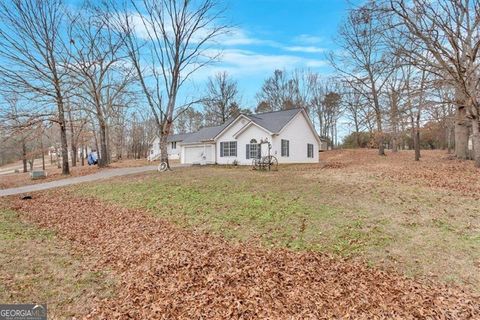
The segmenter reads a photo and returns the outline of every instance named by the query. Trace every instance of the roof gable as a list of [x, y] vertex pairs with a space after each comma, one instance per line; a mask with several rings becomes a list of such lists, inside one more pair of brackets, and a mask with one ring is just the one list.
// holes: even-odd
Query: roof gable
[[266, 129], [266, 130], [275, 134], [279, 133], [297, 114], [304, 109], [299, 108], [295, 108], [297, 109], [292, 109], [265, 113], [250, 115], [246, 115], [249, 119], [258, 125]]
[[[210, 141], [213, 141], [230, 127], [237, 121], [242, 118], [250, 121], [250, 123], [246, 125], [235, 134], [238, 135], [246, 128], [253, 123], [271, 134], [277, 134], [281, 132], [285, 126], [287, 126], [299, 113], [306, 114], [303, 108], [295, 108], [297, 109], [292, 109], [256, 114], [251, 115], [241, 114], [236, 117], [230, 118], [222, 125], [211, 127], [205, 127], [196, 132], [183, 135], [182, 140], [176, 140], [181, 141], [186, 144], [190, 144]], [[311, 123], [310, 119], [306, 116], [308, 124], [312, 129], [315, 132]]]
[[183, 143], [195, 143], [207, 141], [211, 141], [220, 133], [233, 122], [236, 118], [232, 118], [228, 120], [223, 124], [218, 126], [210, 127], [205, 127], [194, 133], [189, 134], [183, 141]]

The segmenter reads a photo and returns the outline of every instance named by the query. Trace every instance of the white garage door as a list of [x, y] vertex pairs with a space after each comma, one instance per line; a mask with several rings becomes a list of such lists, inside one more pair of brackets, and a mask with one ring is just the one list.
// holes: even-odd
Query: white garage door
[[185, 163], [189, 164], [204, 163], [210, 163], [214, 162], [213, 159], [213, 148], [211, 145], [207, 145], [203, 146], [199, 146], [185, 147]]

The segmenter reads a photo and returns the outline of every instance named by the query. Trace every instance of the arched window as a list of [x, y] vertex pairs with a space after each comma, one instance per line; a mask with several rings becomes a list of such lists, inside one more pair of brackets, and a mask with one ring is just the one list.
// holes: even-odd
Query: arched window
[[256, 159], [261, 157], [261, 145], [257, 143], [257, 140], [255, 139], [251, 139], [249, 144], [246, 145], [246, 159]]

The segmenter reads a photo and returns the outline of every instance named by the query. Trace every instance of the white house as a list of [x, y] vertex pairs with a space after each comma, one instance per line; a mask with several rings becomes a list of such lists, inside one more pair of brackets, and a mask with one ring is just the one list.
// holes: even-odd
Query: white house
[[[167, 146], [168, 158], [172, 160], [176, 160], [180, 159], [181, 148], [181, 144], [183, 140], [188, 134], [174, 134], [169, 136], [167, 140], [168, 144]], [[147, 159], [150, 161], [152, 161], [160, 159], [161, 152], [160, 151], [160, 141], [158, 137], [154, 139], [151, 145]]]
[[[184, 164], [191, 164], [204, 163], [231, 164], [235, 162], [241, 165], [251, 165], [254, 158], [258, 158], [269, 153], [277, 158], [279, 163], [314, 163], [318, 162], [319, 147], [321, 142], [306, 112], [302, 109], [291, 109], [289, 110], [249, 115], [242, 114], [229, 120], [221, 126], [203, 128], [197, 132], [184, 135], [174, 138], [177, 143], [177, 149], [180, 145], [180, 161]], [[269, 141], [272, 149], [268, 150], [268, 144], [259, 144], [262, 141]]]

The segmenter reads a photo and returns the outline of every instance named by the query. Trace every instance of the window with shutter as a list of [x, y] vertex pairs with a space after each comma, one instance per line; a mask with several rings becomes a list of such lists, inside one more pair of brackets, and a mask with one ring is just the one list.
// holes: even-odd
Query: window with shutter
[[314, 145], [312, 144], [307, 144], [307, 157], [310, 158], [314, 158]]
[[220, 142], [220, 156], [223, 157], [232, 157], [237, 156], [237, 142], [235, 141], [230, 141], [226, 142]]
[[282, 139], [281, 142], [281, 156], [284, 157], [289, 157], [289, 140], [286, 140]]

